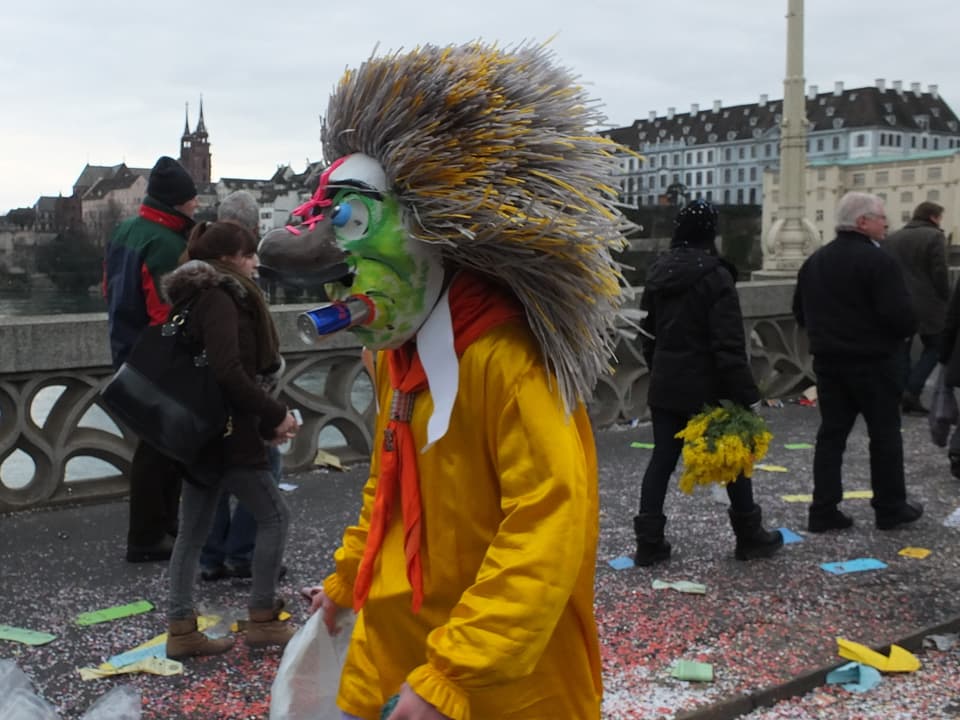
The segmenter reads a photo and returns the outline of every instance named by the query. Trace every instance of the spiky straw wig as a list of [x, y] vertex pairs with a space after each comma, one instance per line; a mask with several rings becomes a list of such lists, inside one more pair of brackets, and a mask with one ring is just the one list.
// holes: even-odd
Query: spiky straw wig
[[524, 307], [531, 328], [558, 382], [567, 408], [590, 396], [599, 375], [609, 367], [614, 317], [622, 302], [623, 280], [610, 251], [624, 247], [623, 232], [631, 227], [614, 207], [616, 193], [609, 184], [617, 169], [616, 144], [590, 131], [604, 119], [570, 72], [555, 65], [553, 54], [541, 45], [525, 44], [509, 50], [477, 42], [455, 46], [422, 46], [410, 52], [370, 58], [357, 69], [347, 71], [332, 94], [322, 129], [323, 150], [328, 163], [351, 153], [364, 153], [381, 162], [393, 190], [409, 212], [411, 235], [423, 241], [439, 244], [445, 265], [470, 269], [510, 287]]

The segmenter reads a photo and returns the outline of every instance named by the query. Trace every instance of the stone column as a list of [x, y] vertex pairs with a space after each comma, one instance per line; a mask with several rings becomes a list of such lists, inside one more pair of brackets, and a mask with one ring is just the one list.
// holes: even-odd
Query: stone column
[[803, 75], [803, 0], [788, 0], [787, 25], [787, 58], [781, 130], [779, 184], [780, 199], [777, 219], [763, 240], [763, 261], [761, 274], [766, 277], [793, 276], [807, 256], [819, 246], [819, 234], [805, 215], [806, 177], [806, 136], [808, 124], [805, 115], [805, 81]]

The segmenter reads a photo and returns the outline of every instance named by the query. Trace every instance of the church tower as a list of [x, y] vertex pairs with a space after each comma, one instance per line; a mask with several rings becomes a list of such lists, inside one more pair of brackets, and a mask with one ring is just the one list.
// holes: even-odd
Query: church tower
[[202, 100], [201, 96], [198, 122], [194, 132], [190, 132], [189, 121], [189, 105], [186, 105], [185, 125], [182, 137], [179, 161], [190, 174], [198, 186], [211, 183], [211, 157], [210, 146], [204, 120]]

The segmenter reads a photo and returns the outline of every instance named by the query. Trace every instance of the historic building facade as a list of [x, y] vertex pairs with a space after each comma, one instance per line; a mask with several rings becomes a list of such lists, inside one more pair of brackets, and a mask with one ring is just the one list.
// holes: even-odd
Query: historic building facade
[[190, 132], [189, 117], [189, 106], [186, 107], [184, 132], [181, 138], [179, 161], [190, 174], [194, 181], [198, 186], [210, 184], [212, 159], [208, 133], [205, 126], [202, 97], [200, 101], [198, 122], [194, 131]]
[[[717, 99], [709, 109], [693, 104], [689, 112], [678, 113], [671, 107], [664, 116], [652, 111], [647, 119], [603, 133], [642, 155], [621, 157], [621, 175], [617, 178], [623, 203], [630, 206], [658, 204], [664, 202], [672, 185], [692, 198], [698, 197], [722, 204], [763, 204], [764, 172], [778, 170], [782, 100], [770, 100], [762, 94], [757, 103], [726, 107]], [[809, 86], [805, 104], [808, 124], [808, 159], [812, 162], [833, 162], [875, 159], [897, 159], [930, 152], [960, 148], [960, 121], [932, 84], [924, 91], [918, 82], [905, 89], [900, 80], [889, 84], [879, 78], [873, 86], [847, 89], [838, 81], [831, 92], [820, 92], [817, 86]]]

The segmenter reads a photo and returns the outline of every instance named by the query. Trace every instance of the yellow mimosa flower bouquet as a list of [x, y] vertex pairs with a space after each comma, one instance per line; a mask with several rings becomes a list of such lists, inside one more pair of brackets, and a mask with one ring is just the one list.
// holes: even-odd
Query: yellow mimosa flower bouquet
[[746, 408], [726, 400], [721, 400], [718, 407], [706, 407], [703, 412], [691, 418], [686, 427], [674, 437], [684, 440], [682, 455], [684, 466], [679, 485], [683, 492], [691, 494], [695, 486], [717, 483], [723, 486], [736, 480], [741, 474], [745, 477], [751, 477], [755, 463], [765, 457], [772, 437], [763, 418]]

